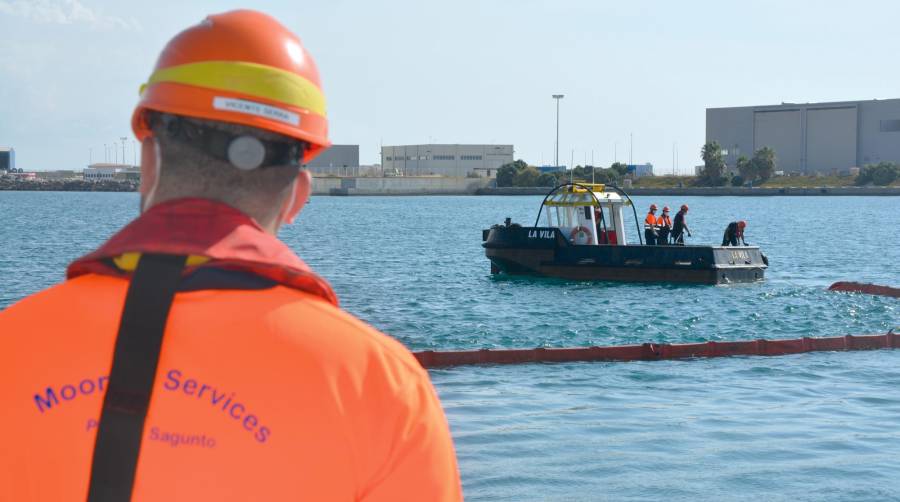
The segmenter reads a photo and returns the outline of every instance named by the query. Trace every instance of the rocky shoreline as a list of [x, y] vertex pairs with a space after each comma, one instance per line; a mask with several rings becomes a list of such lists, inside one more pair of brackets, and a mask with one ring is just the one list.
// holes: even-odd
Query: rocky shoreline
[[30, 180], [16, 179], [6, 176], [0, 178], [0, 191], [66, 191], [89, 192], [132, 192], [137, 191], [139, 183], [135, 181], [105, 180], [101, 181], [67, 180]]

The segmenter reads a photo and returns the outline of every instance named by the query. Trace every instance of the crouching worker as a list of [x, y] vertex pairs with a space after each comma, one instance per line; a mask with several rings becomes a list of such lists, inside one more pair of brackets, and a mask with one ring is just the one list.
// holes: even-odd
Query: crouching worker
[[746, 222], [742, 220], [736, 222], [732, 222], [727, 226], [723, 236], [722, 246], [739, 246], [738, 242], [740, 241], [742, 246], [746, 246], [748, 245], [744, 239], [744, 230], [746, 226]]
[[1, 427], [9, 433], [0, 452], [0, 490], [8, 500], [356, 500], [377, 501], [462, 499], [457, 466], [447, 422], [426, 371], [403, 346], [340, 309], [332, 288], [275, 236], [280, 226], [292, 222], [310, 197], [311, 175], [301, 168], [329, 145], [324, 98], [315, 64], [297, 37], [271, 17], [250, 10], [214, 15], [177, 35], [165, 48], [133, 114], [133, 130], [142, 144], [141, 215], [99, 248], [69, 265], [66, 281], [0, 311], [0, 366], [9, 377], [0, 381]]

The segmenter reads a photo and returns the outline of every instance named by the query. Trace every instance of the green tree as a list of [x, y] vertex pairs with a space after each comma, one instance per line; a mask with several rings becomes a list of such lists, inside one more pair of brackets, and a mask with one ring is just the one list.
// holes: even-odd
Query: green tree
[[558, 184], [558, 180], [556, 176], [552, 173], [543, 173], [538, 177], [536, 182], [536, 186], [545, 187], [553, 187]]
[[614, 170], [619, 176], [625, 176], [627, 173], [627, 165], [623, 163], [619, 162], [614, 162], [610, 167], [610, 169]]
[[[740, 177], [742, 181], [747, 180], [755, 180], [755, 173], [753, 169], [753, 166], [750, 161], [746, 156], [742, 155], [736, 160], [736, 166]], [[731, 181], [734, 183], [734, 180]]]
[[768, 147], [763, 147], [755, 152], [753, 157], [750, 162], [753, 174], [753, 178], [750, 180], [756, 180], [765, 181], [772, 177], [776, 168], [776, 160], [774, 150]]
[[517, 172], [513, 180], [513, 186], [522, 187], [532, 187], [539, 186], [538, 181], [540, 174], [536, 168], [532, 166], [527, 166]]
[[723, 175], [726, 166], [720, 145], [714, 141], [705, 144], [701, 150], [701, 156], [704, 163], [704, 167], [700, 177], [700, 181], [705, 184], [719, 186], [723, 185], [726, 181]]
[[505, 164], [498, 169], [496, 178], [498, 187], [506, 187], [513, 186], [515, 177], [520, 171], [528, 167], [526, 162], [520, 159], [513, 162]]
[[858, 185], [863, 185], [872, 184], [882, 186], [889, 185], [900, 177], [900, 167], [896, 164], [888, 162], [881, 162], [878, 164], [864, 166], [857, 177], [855, 183]]
[[618, 178], [618, 174], [615, 170], [611, 169], [595, 169], [595, 175], [594, 180], [596, 183], [611, 184], [616, 183]]

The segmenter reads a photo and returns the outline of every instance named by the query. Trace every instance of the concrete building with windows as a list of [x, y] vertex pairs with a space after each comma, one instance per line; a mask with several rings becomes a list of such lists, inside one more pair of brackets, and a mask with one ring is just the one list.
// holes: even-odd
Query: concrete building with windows
[[0, 147], [0, 171], [14, 172], [15, 168], [15, 150], [10, 147]]
[[332, 145], [332, 146], [310, 161], [306, 166], [312, 174], [325, 174], [341, 176], [360, 176], [359, 145]]
[[427, 144], [423, 145], [383, 146], [381, 151], [382, 165], [386, 175], [417, 176], [434, 175], [452, 177], [466, 177], [472, 175], [488, 178], [496, 178], [496, 172], [502, 165], [512, 162], [514, 153], [513, 145], [474, 145], [452, 144]]
[[123, 180], [140, 181], [140, 167], [126, 164], [110, 163], [93, 163], [83, 170], [83, 180], [88, 181], [119, 180]]
[[722, 146], [728, 167], [733, 169], [739, 156], [751, 157], [756, 150], [768, 146], [775, 151], [777, 169], [786, 173], [823, 174], [846, 172], [852, 167], [885, 161], [900, 162], [900, 99], [795, 104], [786, 102], [780, 105], [725, 108], [710, 108], [706, 110], [706, 142], [716, 141]]

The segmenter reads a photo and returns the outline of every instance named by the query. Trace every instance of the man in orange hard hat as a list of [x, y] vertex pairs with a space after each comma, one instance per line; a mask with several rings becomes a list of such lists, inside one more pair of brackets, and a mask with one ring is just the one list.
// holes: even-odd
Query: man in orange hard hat
[[250, 10], [214, 15], [177, 35], [164, 49], [133, 114], [133, 130], [142, 143], [142, 214], [98, 249], [70, 264], [65, 282], [29, 297], [0, 313], [1, 425], [8, 433], [0, 453], [0, 498], [11, 500], [378, 500], [461, 500], [458, 470], [447, 423], [427, 373], [402, 345], [339, 309], [332, 289], [275, 236], [280, 226], [293, 220], [310, 196], [311, 176], [300, 167], [329, 145], [324, 99], [316, 66], [295, 35], [269, 16]]
[[669, 215], [669, 207], [665, 205], [659, 218], [657, 218], [658, 228], [659, 233], [658, 240], [658, 245], [667, 245], [669, 242], [669, 238], [672, 228], [672, 221]]
[[644, 231], [645, 229], [645, 245], [653, 245], [657, 244], [658, 232], [658, 222], [655, 214], [657, 210], [657, 204], [651, 204], [648, 213], [645, 218]]
[[688, 205], [684, 204], [680, 207], [680, 211], [676, 215], [673, 222], [672, 231], [672, 243], [675, 245], [684, 245], [684, 235], [685, 231], [690, 237], [692, 235], [686, 222], [686, 215], [689, 209]]
[[722, 246], [738, 246], [740, 241], [743, 246], [748, 246], [744, 238], [744, 230], [746, 227], [746, 222], [742, 220], [736, 222], [732, 222], [727, 226], [723, 236]]

